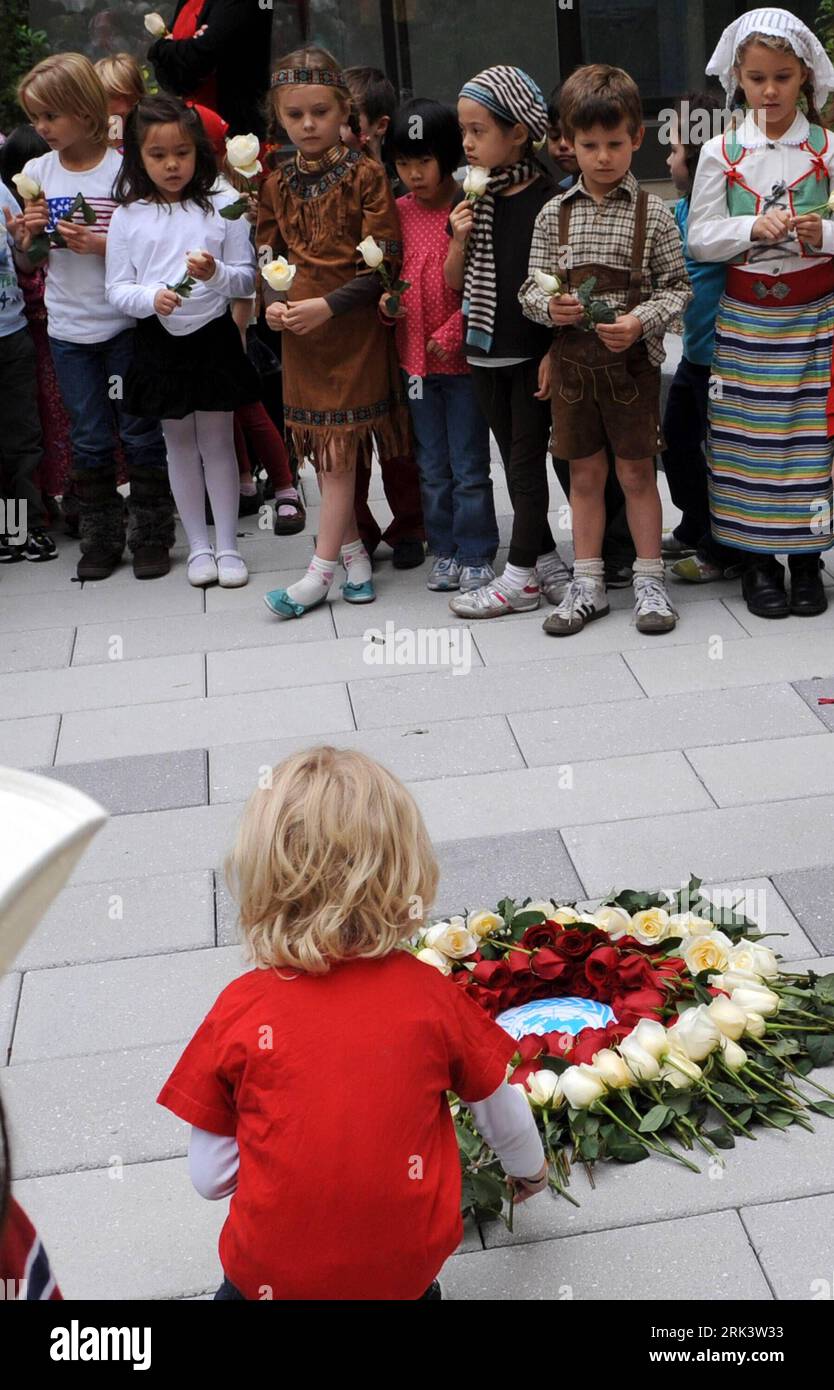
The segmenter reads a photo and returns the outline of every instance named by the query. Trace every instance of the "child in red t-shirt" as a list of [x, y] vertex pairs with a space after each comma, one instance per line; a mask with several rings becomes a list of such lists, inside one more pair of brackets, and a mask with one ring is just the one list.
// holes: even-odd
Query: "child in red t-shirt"
[[448, 1090], [470, 1104], [477, 1126], [515, 1180], [516, 1202], [547, 1185], [543, 1151], [526, 1097], [505, 1078], [516, 1043], [449, 979], [399, 947], [421, 925], [412, 912], [431, 906], [439, 873], [422, 818], [412, 797], [395, 777], [359, 752], [322, 747], [296, 754], [273, 770], [270, 788], [256, 791], [246, 806], [228, 868], [239, 899], [241, 928], [256, 967], [222, 991], [163, 1087], [157, 1100], [192, 1125], [189, 1151], [192, 1182], [210, 1200], [233, 1196], [218, 1246], [225, 1279], [215, 1298], [306, 1300], [413, 1300], [441, 1297], [434, 1278], [461, 1241], [461, 1171]]

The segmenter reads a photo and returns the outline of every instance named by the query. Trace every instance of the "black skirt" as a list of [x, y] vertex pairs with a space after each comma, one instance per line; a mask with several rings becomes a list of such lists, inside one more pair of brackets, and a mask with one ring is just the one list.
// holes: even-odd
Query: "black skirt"
[[196, 411], [231, 411], [260, 399], [260, 385], [257, 374], [243, 349], [240, 333], [228, 311], [187, 335], [174, 335], [166, 329], [155, 314], [136, 323], [134, 358], [125, 378], [123, 406], [129, 414], [160, 419], [181, 419]]

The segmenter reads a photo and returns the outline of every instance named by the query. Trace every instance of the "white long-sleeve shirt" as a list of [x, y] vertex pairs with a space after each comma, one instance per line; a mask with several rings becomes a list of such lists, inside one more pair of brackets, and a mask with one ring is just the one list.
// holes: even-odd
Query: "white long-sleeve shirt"
[[148, 200], [118, 207], [110, 222], [107, 246], [105, 284], [107, 300], [124, 314], [138, 320], [155, 313], [153, 298], [162, 287], [179, 284], [186, 276], [186, 253], [207, 250], [216, 260], [216, 271], [209, 280], [196, 282], [190, 294], [170, 316], [157, 316], [168, 331], [178, 336], [192, 333], [223, 313], [231, 299], [250, 297], [255, 289], [256, 267], [249, 222], [244, 218], [234, 220], [221, 218], [218, 210], [233, 200], [226, 191], [211, 193], [212, 212], [206, 213], [191, 201], [162, 205]]
[[[784, 276], [820, 263], [834, 254], [834, 220], [823, 220], [821, 247], [817, 252], [804, 248], [793, 233], [786, 241], [775, 245], [752, 240], [752, 229], [758, 215], [729, 216], [727, 198], [727, 163], [722, 154], [722, 135], [707, 142], [701, 151], [693, 189], [687, 227], [688, 251], [697, 261], [726, 262], [741, 254], [754, 251], [754, 257], [737, 268], [751, 273]], [[788, 189], [813, 167], [814, 154], [802, 146], [810, 131], [807, 119], [800, 111], [789, 129], [780, 138], [767, 138], [750, 112], [734, 134], [746, 152], [737, 167], [748, 187], [766, 199], [775, 185], [784, 182]], [[819, 157], [834, 185], [834, 135], [828, 132], [828, 149]], [[829, 193], [820, 179], [819, 205], [825, 203]], [[786, 194], [774, 205], [790, 209], [790, 202]]]
[[[529, 1104], [519, 1087], [504, 1083], [484, 1101], [469, 1104], [477, 1130], [496, 1153], [506, 1174], [516, 1177], [532, 1178], [540, 1171], [544, 1160], [544, 1151]], [[189, 1146], [189, 1170], [193, 1184], [200, 1195], [210, 1200], [217, 1200], [231, 1196], [236, 1191], [239, 1154], [236, 1138], [214, 1134], [193, 1126]]]

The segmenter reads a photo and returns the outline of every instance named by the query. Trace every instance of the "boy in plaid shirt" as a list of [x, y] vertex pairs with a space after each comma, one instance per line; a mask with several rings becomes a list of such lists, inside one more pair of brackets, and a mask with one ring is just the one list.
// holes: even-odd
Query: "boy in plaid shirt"
[[[564, 133], [573, 145], [582, 175], [576, 185], [547, 204], [536, 219], [528, 276], [518, 295], [527, 317], [555, 327], [552, 365], [553, 453], [569, 460], [576, 562], [573, 581], [560, 604], [545, 621], [544, 630], [551, 635], [570, 635], [609, 611], [601, 552], [605, 520], [606, 443], [613, 449], [637, 556], [634, 565], [635, 614], [638, 631], [661, 634], [675, 628], [677, 615], [666, 594], [661, 547], [661, 504], [655, 477], [655, 455], [663, 444], [660, 428], [660, 375], [664, 331], [676, 325], [692, 295], [677, 228], [661, 199], [640, 189], [629, 166], [644, 136], [640, 91], [624, 70], [597, 63], [579, 69], [564, 83], [560, 105]], [[576, 292], [593, 276], [593, 299], [603, 299], [607, 309], [593, 305], [593, 321]], [[558, 275], [563, 292], [554, 294], [539, 277]]]

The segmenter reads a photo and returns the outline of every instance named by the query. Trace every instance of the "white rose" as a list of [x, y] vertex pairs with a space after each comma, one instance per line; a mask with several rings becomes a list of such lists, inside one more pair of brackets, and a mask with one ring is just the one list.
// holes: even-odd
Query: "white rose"
[[749, 1015], [752, 1012], [764, 1018], [771, 1017], [778, 1013], [780, 1006], [779, 996], [774, 992], [764, 987], [745, 986], [734, 990], [731, 996], [732, 1002]]
[[263, 278], [272, 289], [278, 292], [287, 292], [291, 286], [297, 273], [297, 267], [288, 263], [285, 257], [281, 256], [263, 266], [261, 273]]
[[732, 969], [710, 976], [709, 983], [730, 994], [737, 988], [750, 986], [755, 987], [762, 984], [761, 978], [754, 972], [748, 970]]
[[384, 260], [384, 253], [372, 236], [367, 236], [356, 248], [361, 254], [366, 265], [371, 269], [376, 269], [381, 265]]
[[670, 1043], [681, 1050], [692, 1060], [698, 1062], [703, 1060], [720, 1045], [721, 1033], [705, 1005], [698, 1005], [683, 1012], [676, 1024], [668, 1030]]
[[724, 1062], [729, 1069], [734, 1072], [740, 1071], [747, 1063], [747, 1054], [739, 1044], [731, 1038], [724, 1036], [721, 1045]]
[[731, 951], [729, 959], [729, 966], [731, 970], [740, 970], [749, 971], [764, 979], [776, 979], [780, 972], [776, 955], [771, 949], [756, 943], [745, 941], [740, 943]]
[[148, 33], [155, 38], [163, 38], [168, 32], [165, 22], [159, 14], [154, 11], [145, 15], [144, 20], [144, 25]]
[[560, 1078], [555, 1073], [548, 1070], [544, 1070], [529, 1074], [527, 1080], [528, 1098], [531, 1104], [540, 1108], [554, 1109], [563, 1103], [564, 1098], [560, 1084]]
[[666, 1027], [658, 1021], [649, 1019], [641, 1019], [629, 1035], [636, 1043], [657, 1060], [661, 1060], [670, 1046], [669, 1036]]
[[562, 289], [562, 285], [559, 278], [538, 269], [534, 271], [533, 278], [538, 286], [544, 293], [552, 296], [559, 295]]
[[439, 951], [453, 959], [461, 959], [472, 954], [478, 949], [478, 940], [474, 934], [467, 929], [465, 921], [461, 916], [455, 916], [450, 921], [437, 923], [427, 931], [424, 938], [425, 946]]
[[594, 924], [601, 930], [607, 933], [612, 941], [617, 941], [629, 933], [632, 920], [630, 914], [623, 909], [615, 906], [605, 906], [598, 909], [594, 914]]
[[21, 172], [12, 176], [12, 181], [15, 185], [21, 197], [25, 200], [30, 200], [39, 199], [42, 195], [42, 191], [40, 185], [33, 179], [24, 173]]
[[629, 934], [642, 944], [647, 945], [657, 944], [670, 935], [669, 926], [669, 914], [662, 908], [654, 907], [636, 913], [632, 916]]
[[635, 1078], [624, 1059], [614, 1049], [603, 1049], [593, 1055], [593, 1065], [609, 1089], [619, 1089], [629, 1087], [634, 1084]]
[[764, 1036], [766, 1029], [766, 1023], [764, 1018], [761, 1014], [754, 1012], [747, 1013], [747, 1026], [745, 1031], [748, 1036], [757, 1039]]
[[701, 1068], [679, 1048], [671, 1048], [667, 1054], [665, 1062], [661, 1072], [661, 1079], [677, 1089], [687, 1089], [702, 1076]]
[[255, 173], [260, 171], [260, 165], [258, 159], [260, 144], [258, 137], [252, 133], [226, 139], [226, 156], [230, 165], [247, 177], [251, 176], [248, 171], [253, 168]]
[[477, 166], [472, 166], [468, 170], [463, 182], [463, 189], [468, 198], [473, 199], [483, 196], [487, 189], [490, 177], [490, 170]]
[[704, 935], [710, 933], [714, 930], [714, 924], [709, 920], [692, 913], [673, 914], [669, 919], [672, 930], [671, 935], [683, 938]]
[[504, 920], [500, 915], [484, 910], [469, 914], [467, 924], [469, 931], [480, 939], [486, 936], [499, 932], [505, 925]]
[[[546, 920], [555, 920], [555, 915], [559, 910], [557, 905], [553, 902], [549, 900], [532, 901], [519, 910], [522, 912], [540, 912], [544, 916]], [[564, 911], [569, 911], [569, 909], [564, 909]]]
[[452, 969], [450, 961], [438, 951], [431, 948], [424, 948], [416, 953], [416, 958], [421, 961], [438, 969], [442, 974], [446, 975], [450, 974]]
[[636, 1041], [632, 1034], [619, 1044], [618, 1050], [636, 1079], [641, 1082], [655, 1080], [660, 1076], [661, 1068], [659, 1061]]
[[691, 973], [696, 975], [705, 970], [722, 971], [727, 967], [734, 943], [721, 931], [715, 931], [707, 935], [698, 935], [690, 940], [683, 951], [683, 957]]
[[586, 1109], [606, 1094], [606, 1085], [604, 1080], [594, 1067], [587, 1064], [568, 1067], [561, 1077], [561, 1089], [569, 1105], [575, 1109]]
[[743, 1035], [747, 1022], [747, 1016], [744, 1010], [723, 994], [713, 999], [708, 1007], [707, 1011], [724, 1038], [736, 1041]]

